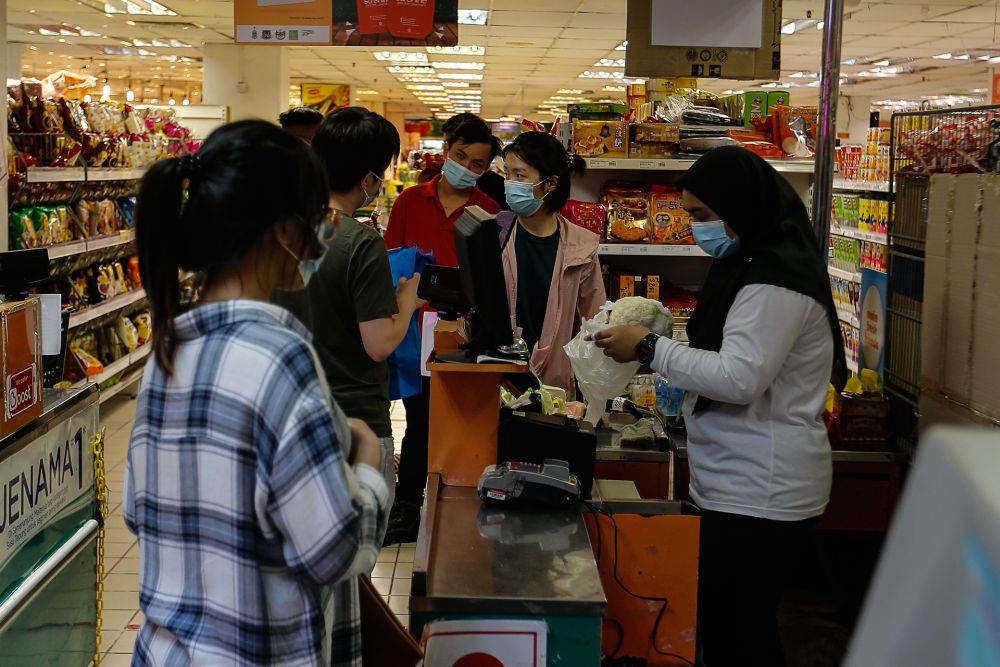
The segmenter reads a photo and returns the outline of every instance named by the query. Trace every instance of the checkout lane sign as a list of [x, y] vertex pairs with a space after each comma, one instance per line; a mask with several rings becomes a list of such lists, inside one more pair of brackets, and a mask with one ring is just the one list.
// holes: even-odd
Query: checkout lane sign
[[93, 453], [90, 442], [97, 425], [98, 412], [95, 404], [52, 426], [50, 430], [16, 452], [0, 461], [0, 568], [4, 567], [24, 544], [52, 522], [85, 506], [93, 500]]

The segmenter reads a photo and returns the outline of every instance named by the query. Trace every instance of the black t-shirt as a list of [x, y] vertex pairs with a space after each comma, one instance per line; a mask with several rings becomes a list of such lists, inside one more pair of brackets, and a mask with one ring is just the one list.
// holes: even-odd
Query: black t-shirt
[[347, 416], [362, 420], [380, 437], [391, 437], [388, 364], [371, 360], [364, 348], [359, 323], [392, 317], [398, 309], [386, 247], [378, 232], [341, 213], [339, 226], [323, 262], [305, 290], [275, 293], [271, 299], [297, 316], [313, 333], [313, 342], [334, 398]]
[[522, 337], [530, 349], [534, 349], [541, 335], [546, 313], [546, 309], [559, 242], [559, 230], [547, 237], [538, 237], [520, 227], [515, 239], [515, 250], [517, 261], [517, 295], [516, 316], [517, 324], [522, 330]]

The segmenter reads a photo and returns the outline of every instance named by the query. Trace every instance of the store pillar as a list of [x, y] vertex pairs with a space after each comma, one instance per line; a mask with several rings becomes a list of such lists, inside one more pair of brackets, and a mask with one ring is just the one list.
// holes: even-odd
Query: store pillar
[[204, 68], [203, 103], [210, 105], [224, 105], [229, 107], [231, 121], [253, 118], [260, 118], [276, 122], [278, 115], [288, 108], [290, 83], [288, 53], [285, 47], [257, 46], [239, 46], [227, 44], [206, 44], [204, 50]]
[[23, 74], [22, 69], [22, 53], [24, 45], [20, 43], [8, 43], [6, 46], [6, 55], [5, 68], [8, 79], [21, 79]]
[[870, 121], [870, 114], [872, 98], [859, 96], [841, 96], [838, 101], [837, 125], [836, 129], [838, 137], [842, 144], [864, 145], [867, 141], [868, 132]]

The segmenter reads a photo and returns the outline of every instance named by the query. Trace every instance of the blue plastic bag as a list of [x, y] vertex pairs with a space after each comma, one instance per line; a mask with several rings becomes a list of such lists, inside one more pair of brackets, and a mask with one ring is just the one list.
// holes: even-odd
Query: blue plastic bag
[[[389, 371], [389, 394], [390, 400], [404, 399], [420, 394], [422, 390], [421, 371], [421, 338], [420, 319], [421, 311], [418, 310], [411, 319], [404, 339], [388, 359]], [[421, 273], [427, 265], [435, 263], [433, 255], [424, 252], [415, 246], [392, 249], [388, 254], [394, 287], [398, 285], [400, 278], [409, 278], [415, 273]]]

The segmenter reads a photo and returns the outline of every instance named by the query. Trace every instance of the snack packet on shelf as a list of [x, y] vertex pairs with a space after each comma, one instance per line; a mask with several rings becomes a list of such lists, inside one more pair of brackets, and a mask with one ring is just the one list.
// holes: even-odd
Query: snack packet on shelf
[[35, 228], [35, 224], [30, 214], [30, 209], [18, 209], [12, 210], [9, 214], [9, 230], [11, 240], [15, 249], [28, 249], [35, 248], [39, 246], [38, 236]]
[[595, 203], [573, 200], [569, 200], [562, 210], [562, 214], [571, 222], [593, 232], [599, 236], [604, 237], [607, 220], [607, 206], [602, 203]]
[[652, 244], [679, 244], [692, 245], [694, 241], [690, 216], [682, 206], [680, 193], [674, 186], [652, 185], [651, 190], [650, 201], [651, 213], [650, 234], [649, 239]]
[[141, 346], [148, 342], [151, 338], [151, 315], [147, 312], [136, 315], [133, 321], [137, 332], [138, 340], [138, 344]]
[[626, 242], [642, 242], [648, 240], [649, 232], [649, 205], [648, 186], [644, 184], [623, 182], [610, 182], [605, 186], [604, 201], [607, 207], [608, 236]]
[[138, 331], [133, 322], [126, 317], [120, 317], [116, 324], [116, 330], [120, 339], [129, 352], [134, 351], [139, 346], [139, 336]]

